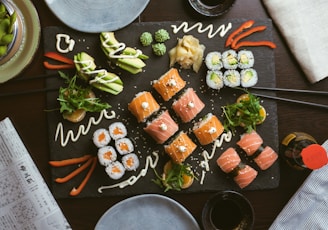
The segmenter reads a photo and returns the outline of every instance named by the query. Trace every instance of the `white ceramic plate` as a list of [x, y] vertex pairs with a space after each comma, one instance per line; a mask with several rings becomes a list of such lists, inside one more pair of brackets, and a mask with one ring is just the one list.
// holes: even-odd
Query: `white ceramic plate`
[[74, 29], [82, 32], [95, 33], [106, 31], [114, 31], [124, 27], [134, 21], [146, 7], [150, 0], [45, 0], [52, 12], [64, 23], [68, 26]]
[[161, 195], [153, 194], [143, 194], [145, 195], [140, 195], [129, 198], [118, 203], [105, 212], [96, 225], [95, 230], [122, 229], [126, 229], [143, 230], [147, 229], [166, 230], [200, 230], [199, 226], [197, 222], [189, 212], [180, 204], [170, 198]]
[[22, 42], [20, 47], [16, 53], [10, 60], [5, 63], [0, 65], [0, 84], [14, 77], [19, 74], [23, 70], [24, 70], [26, 66], [30, 64], [39, 45], [41, 28], [39, 19], [38, 14], [34, 6], [30, 0], [13, 0], [12, 2], [18, 7], [21, 12], [23, 19], [23, 23], [25, 28], [25, 32], [23, 35]]

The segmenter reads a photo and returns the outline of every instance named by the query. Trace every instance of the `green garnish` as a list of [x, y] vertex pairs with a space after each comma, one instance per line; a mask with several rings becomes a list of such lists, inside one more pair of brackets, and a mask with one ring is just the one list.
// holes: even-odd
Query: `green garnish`
[[170, 39], [170, 36], [167, 30], [163, 29], [160, 29], [156, 31], [154, 35], [155, 39], [156, 42], [161, 43], [162, 43]]
[[163, 56], [166, 52], [166, 47], [164, 43], [155, 43], [157, 44], [153, 44], [152, 47], [154, 54], [158, 56]]
[[88, 112], [99, 112], [103, 110], [112, 107], [107, 103], [103, 103], [99, 98], [91, 97], [90, 95], [92, 92], [90, 87], [83, 87], [76, 84], [77, 76], [76, 74], [71, 78], [63, 72], [59, 72], [60, 76], [64, 79], [67, 84], [67, 87], [60, 87], [59, 92], [59, 96], [57, 100], [60, 102], [60, 113], [73, 113], [75, 110], [82, 109]]
[[152, 41], [153, 43], [153, 38], [151, 33], [149, 32], [143, 32], [140, 37], [140, 41], [143, 46], [147, 46], [151, 45]]
[[156, 175], [157, 179], [153, 180], [154, 183], [158, 185], [162, 188], [165, 188], [164, 192], [166, 192], [170, 190], [174, 190], [179, 191], [183, 188], [184, 183], [184, 179], [183, 176], [185, 175], [194, 178], [194, 175], [191, 169], [191, 166], [187, 164], [178, 164], [171, 162], [171, 168], [166, 171], [162, 176], [159, 175], [156, 170], [154, 170]]
[[256, 130], [256, 125], [263, 122], [264, 118], [259, 111], [262, 109], [259, 98], [250, 93], [247, 93], [247, 99], [243, 99], [236, 103], [227, 105], [222, 107], [225, 117], [224, 126], [226, 130], [230, 130], [234, 132], [236, 127], [242, 126], [247, 132], [251, 132], [252, 130]]

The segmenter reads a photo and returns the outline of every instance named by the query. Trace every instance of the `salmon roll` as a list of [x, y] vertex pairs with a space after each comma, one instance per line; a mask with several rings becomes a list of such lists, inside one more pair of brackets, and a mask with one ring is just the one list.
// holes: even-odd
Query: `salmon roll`
[[112, 139], [115, 140], [125, 137], [127, 134], [127, 129], [125, 125], [121, 122], [115, 122], [109, 125], [109, 133]]
[[196, 93], [193, 89], [194, 88], [188, 88], [181, 96], [181, 97], [172, 104], [172, 107], [176, 114], [181, 118], [182, 122], [186, 123], [190, 121], [195, 118], [197, 114], [198, 114], [202, 111], [205, 106], [205, 105], [200, 99]]
[[208, 113], [207, 115], [194, 125], [193, 130], [193, 132], [197, 138], [201, 145], [206, 145], [211, 143], [215, 140], [223, 133], [224, 129], [223, 125], [222, 124], [217, 117], [211, 113]]
[[242, 135], [240, 139], [237, 143], [238, 146], [243, 149], [248, 156], [250, 156], [252, 155], [262, 146], [263, 142], [261, 136], [254, 130], [249, 133], [246, 133]]
[[108, 165], [105, 169], [105, 171], [111, 179], [117, 180], [121, 178], [125, 173], [125, 169], [122, 163], [118, 161], [115, 161]]
[[111, 163], [117, 160], [117, 154], [115, 148], [111, 146], [104, 146], [106, 147], [99, 148], [98, 151], [98, 159], [100, 164], [104, 166], [108, 166]]
[[130, 139], [125, 137], [126, 138], [122, 138], [115, 141], [115, 146], [117, 151], [122, 155], [124, 155], [130, 153], [134, 151], [134, 146], [131, 140]]
[[261, 170], [265, 170], [271, 167], [276, 160], [277, 160], [278, 156], [278, 155], [271, 147], [267, 146], [266, 146], [256, 158], [254, 158], [254, 160]]
[[246, 187], [252, 183], [256, 177], [257, 177], [258, 173], [255, 169], [248, 165], [244, 165], [244, 167], [238, 170], [238, 174], [234, 177], [234, 180], [238, 186], [242, 189]]
[[217, 164], [221, 169], [222, 171], [226, 173], [230, 173], [237, 168], [240, 163], [241, 165], [241, 160], [238, 154], [234, 148], [231, 147], [229, 148], [223, 152], [217, 160]]
[[132, 101], [128, 104], [128, 108], [131, 113], [136, 117], [138, 122], [145, 122], [145, 120], [160, 109], [159, 105], [150, 92], [145, 91], [137, 94], [135, 96]]
[[99, 148], [106, 146], [110, 142], [111, 138], [107, 129], [101, 128], [102, 129], [97, 129], [93, 134], [93, 143]]
[[157, 117], [152, 121], [147, 123], [147, 125], [144, 129], [158, 144], [162, 144], [166, 141], [178, 131], [178, 125], [172, 118], [167, 110], [161, 113], [160, 113], [158, 117]]
[[178, 70], [176, 68], [172, 68], [168, 71], [157, 80], [156, 79], [153, 83], [153, 88], [161, 95], [164, 100], [164, 101], [168, 101], [182, 89], [185, 87], [186, 83], [181, 77], [179, 74]]
[[171, 158], [175, 163], [179, 164], [185, 161], [186, 158], [195, 150], [197, 146], [196, 145], [189, 137], [185, 132], [181, 131], [172, 141], [170, 144], [164, 146], [165, 151]]
[[124, 167], [127, 171], [134, 171], [138, 168], [140, 163], [139, 164], [139, 160], [136, 154], [134, 153], [130, 153], [128, 154], [123, 156], [122, 159], [122, 163]]

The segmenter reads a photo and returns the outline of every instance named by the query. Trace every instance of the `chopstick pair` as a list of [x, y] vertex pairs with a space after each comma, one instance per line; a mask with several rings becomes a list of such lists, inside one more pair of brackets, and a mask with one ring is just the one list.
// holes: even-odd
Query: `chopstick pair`
[[[274, 96], [261, 94], [255, 93], [251, 93], [256, 96], [270, 99], [287, 102], [300, 104], [310, 106], [326, 109], [328, 109], [328, 105], [320, 104], [306, 101], [302, 101], [293, 99], [286, 98]], [[252, 87], [251, 89], [257, 90], [272, 91], [288, 92], [297, 93], [301, 93], [317, 95], [328, 96], [328, 92], [324, 91], [305, 90], [299, 89], [294, 89], [278, 88], [258, 87]]]

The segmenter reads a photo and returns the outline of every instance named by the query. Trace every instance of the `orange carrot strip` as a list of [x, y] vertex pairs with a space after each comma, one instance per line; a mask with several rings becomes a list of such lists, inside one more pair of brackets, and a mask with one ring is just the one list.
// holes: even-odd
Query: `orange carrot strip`
[[70, 194], [71, 196], [75, 196], [79, 195], [89, 180], [96, 166], [97, 161], [97, 157], [93, 157], [93, 161], [91, 167], [88, 172], [87, 174], [81, 183], [78, 187], [79, 188], [75, 188], [75, 187], [71, 190]]
[[249, 20], [245, 22], [239, 27], [230, 34], [227, 39], [225, 45], [227, 47], [231, 44], [235, 36], [241, 32], [245, 29], [249, 28], [256, 22], [253, 20]]
[[57, 178], [56, 177], [55, 182], [60, 183], [64, 183], [68, 181], [79, 174], [80, 173], [88, 167], [89, 167], [93, 160], [93, 158], [89, 158], [82, 166], [76, 169], [70, 173], [66, 176], [62, 178]]
[[267, 46], [273, 49], [276, 48], [276, 44], [270, 41], [243, 41], [236, 44], [237, 45], [233, 48], [236, 50], [240, 48], [240, 47], [249, 46]]
[[43, 65], [48, 69], [58, 70], [61, 69], [71, 69], [75, 68], [75, 65], [69, 64], [50, 64], [49, 62], [45, 61], [44, 60]]
[[56, 161], [49, 161], [49, 163], [51, 166], [58, 167], [67, 166], [69, 165], [81, 163], [88, 160], [88, 159], [92, 157], [92, 155], [91, 154], [87, 154], [81, 157], [74, 158], [62, 160]]
[[236, 46], [237, 42], [238, 42], [242, 39], [256, 32], [262, 31], [266, 29], [268, 27], [264, 26], [258, 26], [256, 27], [250, 28], [250, 29], [246, 31], [241, 33], [233, 39], [232, 44], [231, 42], [231, 47], [234, 48]]
[[74, 65], [74, 61], [71, 59], [55, 52], [46, 52], [44, 55], [44, 56], [57, 61], [68, 64], [73, 65]]

